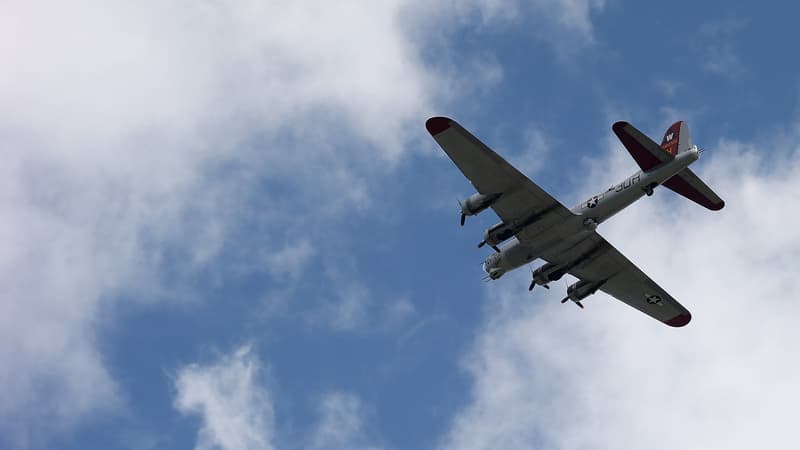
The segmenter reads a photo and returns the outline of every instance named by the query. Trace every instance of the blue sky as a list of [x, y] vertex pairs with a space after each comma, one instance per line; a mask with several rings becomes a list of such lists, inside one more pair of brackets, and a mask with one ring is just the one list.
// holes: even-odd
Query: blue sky
[[[791, 49], [794, 12], [745, 3], [713, 6], [680, 1], [658, 6], [601, 0], [517, 2], [513, 0], [345, 2], [215, 2], [11, 3], [0, 22], [0, 53], [11, 69], [0, 78], [3, 150], [0, 306], [0, 448], [443, 449], [516, 448], [793, 448], [791, 416], [800, 397], [794, 349], [800, 231], [791, 225], [800, 187], [800, 67]], [[489, 211], [459, 227], [456, 199], [471, 195], [470, 185], [424, 130], [431, 115], [447, 115], [460, 122], [568, 206], [637, 170], [610, 130], [613, 121], [628, 120], [656, 139], [675, 120], [688, 120], [694, 142], [707, 151], [695, 167], [728, 203], [722, 213], [709, 212], [662, 190], [603, 225], [599, 231], [692, 311], [695, 320], [685, 329], [669, 329], [601, 293], [587, 301], [584, 312], [558, 304], [559, 291], [527, 293], [528, 273], [524, 268], [494, 283], [482, 283], [480, 237], [498, 219]]]

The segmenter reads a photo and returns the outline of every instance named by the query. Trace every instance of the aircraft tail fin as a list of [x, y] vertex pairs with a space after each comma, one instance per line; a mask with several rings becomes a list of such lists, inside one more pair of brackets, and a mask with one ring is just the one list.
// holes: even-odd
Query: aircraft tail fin
[[[721, 210], [726, 203], [693, 172], [690, 169], [686, 168], [674, 176], [663, 183], [662, 185], [687, 198], [711, 210]], [[688, 125], [682, 121], [678, 121], [671, 125], [665, 133], [660, 147], [673, 156], [689, 150], [692, 146]]]
[[[682, 121], [676, 122], [669, 127], [665, 133], [660, 146], [629, 123], [620, 121], [613, 124], [612, 129], [643, 171], [648, 171], [661, 164], [668, 162], [678, 154], [690, 150], [692, 146], [688, 125]], [[724, 208], [725, 202], [698, 177], [690, 169], [686, 168], [666, 181], [662, 185], [687, 198], [711, 210], [718, 210]]]
[[668, 153], [674, 156], [690, 149], [692, 145], [688, 125], [683, 121], [678, 121], [673, 124], [666, 130], [660, 146]]

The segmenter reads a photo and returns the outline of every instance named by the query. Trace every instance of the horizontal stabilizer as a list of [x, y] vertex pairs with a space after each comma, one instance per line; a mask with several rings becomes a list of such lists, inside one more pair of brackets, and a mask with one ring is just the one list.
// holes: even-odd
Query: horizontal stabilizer
[[623, 121], [613, 123], [612, 129], [625, 147], [643, 171], [647, 171], [665, 162], [672, 160], [674, 156], [640, 131], [630, 124]]
[[687, 198], [711, 210], [720, 210], [725, 206], [725, 202], [695, 174], [690, 169], [686, 168], [662, 184], [662, 185]]

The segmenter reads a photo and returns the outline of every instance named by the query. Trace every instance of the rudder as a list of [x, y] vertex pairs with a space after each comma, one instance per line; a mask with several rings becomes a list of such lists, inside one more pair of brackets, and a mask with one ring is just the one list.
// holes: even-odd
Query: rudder
[[674, 156], [690, 149], [692, 145], [688, 125], [683, 121], [678, 121], [673, 124], [666, 130], [660, 146], [668, 153]]

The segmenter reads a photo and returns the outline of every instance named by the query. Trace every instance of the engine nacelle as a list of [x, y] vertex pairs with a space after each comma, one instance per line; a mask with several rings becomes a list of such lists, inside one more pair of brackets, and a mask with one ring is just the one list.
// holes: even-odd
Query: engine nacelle
[[503, 222], [496, 224], [484, 232], [483, 241], [477, 246], [489, 245], [497, 250], [497, 245], [506, 240], [509, 239], [528, 226], [540, 219], [547, 211], [543, 211], [535, 212], [535, 211], [522, 218], [512, 220], [510, 223]]
[[564, 275], [565, 271], [562, 266], [551, 263], [546, 263], [534, 271], [532, 275], [534, 283], [541, 286], [545, 286], [550, 282], [559, 280]]
[[495, 247], [502, 242], [514, 236], [519, 231], [518, 227], [501, 222], [491, 227], [484, 232], [483, 236], [483, 240], [479, 245], [480, 248], [484, 245], [488, 245], [494, 248]]
[[605, 282], [605, 280], [597, 282], [587, 281], [582, 280], [570, 285], [567, 290], [567, 295], [560, 303], [564, 303], [571, 299], [576, 305], [582, 309], [584, 308], [581, 302], [581, 300], [595, 293]]
[[462, 201], [458, 202], [461, 208], [461, 212], [463, 216], [472, 216], [478, 214], [489, 207], [498, 200], [502, 193], [494, 193], [492, 194], [475, 194]]
[[582, 280], [570, 285], [567, 290], [567, 298], [577, 302], [593, 294], [603, 285], [605, 281], [595, 282]]

